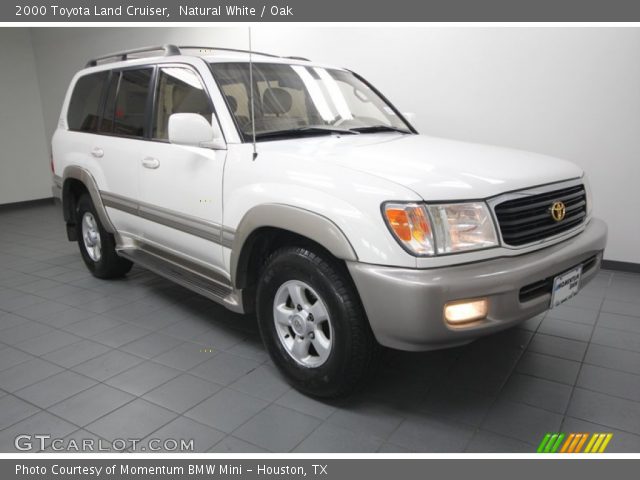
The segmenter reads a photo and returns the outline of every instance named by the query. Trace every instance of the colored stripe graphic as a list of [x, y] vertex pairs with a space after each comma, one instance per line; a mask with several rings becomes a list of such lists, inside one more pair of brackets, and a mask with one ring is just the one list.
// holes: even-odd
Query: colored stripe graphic
[[591, 453], [592, 451], [592, 449], [598, 437], [598, 434], [593, 434], [585, 450], [585, 453]]
[[550, 433], [547, 433], [543, 438], [537, 449], [537, 453], [544, 453], [545, 448], [547, 444], [550, 439], [551, 435]]
[[599, 451], [597, 452], [599, 453], [603, 453], [611, 440], [613, 435], [612, 433], [608, 433], [603, 441]]
[[554, 445], [553, 446], [550, 450], [549, 453], [556, 453], [562, 443], [563, 439], [565, 438], [565, 434], [563, 433], [558, 434], [558, 435]]
[[544, 437], [539, 446], [536, 453], [556, 453], [562, 442], [565, 437], [565, 433], [547, 433]]
[[552, 434], [544, 450], [544, 453], [552, 453], [552, 450], [556, 442], [558, 435], [559, 434]]
[[581, 450], [589, 435], [588, 433], [583, 433], [581, 438], [576, 447], [574, 451], [574, 453], [580, 453]]
[[575, 433], [571, 433], [567, 438], [567, 439], [560, 452], [561, 453], [567, 453], [569, 446], [573, 441], [573, 438], [574, 440], [576, 434]]
[[585, 451], [585, 453], [603, 453], [608, 445], [612, 437], [611, 433], [598, 433], [594, 434]]
[[545, 434], [537, 449], [537, 453], [603, 453], [606, 449], [613, 436], [613, 433], [568, 433], [570, 434], [549, 432]]
[[575, 450], [577, 445], [582, 438], [582, 434], [576, 434], [573, 441], [570, 446], [568, 450], [568, 453], [575, 453]]

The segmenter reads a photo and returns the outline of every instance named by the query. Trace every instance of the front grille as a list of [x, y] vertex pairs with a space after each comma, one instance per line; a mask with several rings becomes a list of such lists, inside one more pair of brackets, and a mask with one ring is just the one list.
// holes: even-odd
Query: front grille
[[[495, 212], [504, 243], [514, 246], [524, 245], [542, 240], [575, 228], [584, 222], [586, 215], [586, 195], [584, 187], [581, 183], [580, 185], [506, 201], [495, 206]], [[551, 207], [556, 202], [562, 202], [565, 206], [565, 217], [559, 221], [554, 220], [551, 214]]]
[[[519, 292], [519, 299], [520, 303], [532, 300], [546, 294], [551, 294], [554, 280], [557, 275], [555, 275], [527, 285], [521, 288]], [[590, 271], [594, 266], [598, 259], [598, 255], [595, 255], [582, 262], [582, 270], [583, 274]], [[572, 267], [573, 268], [578, 267], [576, 266]]]

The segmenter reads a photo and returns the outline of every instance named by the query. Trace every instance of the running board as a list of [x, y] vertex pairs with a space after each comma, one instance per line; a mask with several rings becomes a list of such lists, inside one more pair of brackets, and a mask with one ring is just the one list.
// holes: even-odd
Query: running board
[[206, 297], [218, 303], [235, 312], [243, 313], [243, 306], [241, 300], [240, 292], [234, 290], [229, 283], [222, 283], [227, 279], [216, 279], [204, 273], [203, 267], [194, 265], [190, 267], [186, 261], [179, 263], [164, 256], [160, 253], [153, 253], [141, 248], [125, 248], [117, 250], [118, 255], [127, 259], [194, 292]]

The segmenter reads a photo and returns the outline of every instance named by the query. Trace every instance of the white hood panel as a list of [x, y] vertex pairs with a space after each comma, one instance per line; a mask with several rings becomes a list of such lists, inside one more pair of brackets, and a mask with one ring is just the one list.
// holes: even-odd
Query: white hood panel
[[270, 150], [272, 154], [282, 153], [316, 162], [328, 162], [346, 169], [380, 177], [409, 188], [427, 201], [483, 199], [506, 192], [580, 177], [583, 173], [581, 169], [570, 162], [547, 156], [506, 148], [470, 143], [420, 135], [406, 135], [389, 133], [307, 138], [259, 143], [258, 150]]

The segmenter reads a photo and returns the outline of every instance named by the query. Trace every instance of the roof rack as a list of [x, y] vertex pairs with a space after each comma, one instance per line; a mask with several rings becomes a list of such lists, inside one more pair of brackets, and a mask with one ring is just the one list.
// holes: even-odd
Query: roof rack
[[285, 56], [287, 57], [282, 57], [280, 58], [285, 58], [294, 60], [309, 61], [311, 60], [309, 59], [304, 57], [298, 56]]
[[106, 60], [113, 59], [112, 61], [124, 61], [128, 59], [130, 55], [133, 55], [150, 52], [163, 52], [164, 56], [182, 55], [182, 50], [208, 50], [246, 53], [275, 58], [285, 58], [298, 60], [309, 61], [307, 58], [294, 56], [282, 57], [277, 55], [254, 51], [239, 49], [218, 47], [196, 46], [178, 46], [171, 44], [164, 44], [166, 45], [144, 47], [116, 52], [91, 59], [87, 62], [86, 67], [90, 67], [97, 66], [99, 62]]
[[217, 47], [199, 46], [178, 46], [177, 48], [181, 50], [195, 50], [193, 49], [200, 50], [210, 50], [223, 51], [243, 53], [248, 53], [275, 58], [283, 58], [278, 55], [254, 51], [240, 49], [228, 48]]
[[135, 49], [125, 50], [105, 55], [91, 59], [87, 62], [86, 67], [90, 67], [98, 65], [98, 62], [109, 59], [116, 59], [122, 61], [127, 60], [129, 55], [144, 53], [148, 52], [163, 51], [165, 56], [176, 55], [182, 54], [177, 46], [169, 44], [158, 46], [143, 47]]

